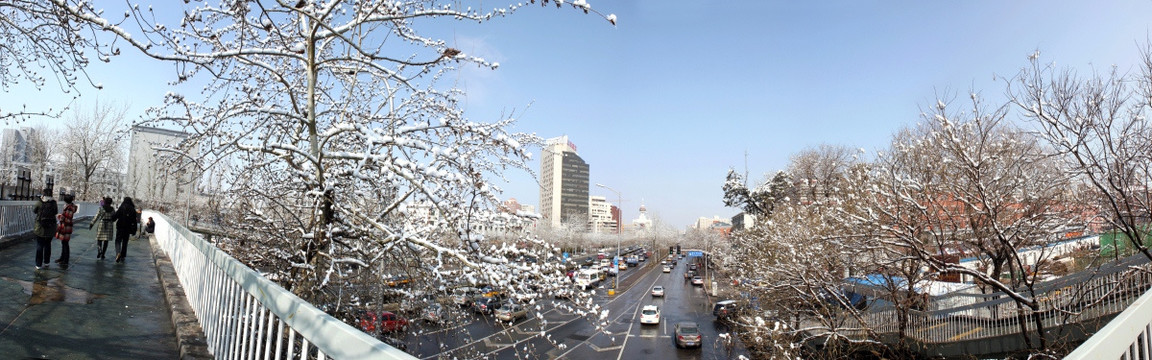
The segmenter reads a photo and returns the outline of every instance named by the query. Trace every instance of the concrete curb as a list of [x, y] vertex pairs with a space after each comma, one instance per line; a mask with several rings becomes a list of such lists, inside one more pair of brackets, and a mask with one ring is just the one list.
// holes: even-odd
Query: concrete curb
[[171, 311], [171, 317], [176, 333], [181, 360], [215, 359], [209, 350], [204, 333], [193, 310], [190, 306], [170, 260], [160, 247], [153, 236], [149, 235], [150, 243], [158, 277]]

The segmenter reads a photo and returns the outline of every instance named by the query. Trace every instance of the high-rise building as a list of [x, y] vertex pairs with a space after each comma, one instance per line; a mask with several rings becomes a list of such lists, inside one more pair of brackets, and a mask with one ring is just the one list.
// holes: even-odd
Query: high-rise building
[[616, 233], [617, 223], [613, 216], [612, 210], [616, 207], [607, 202], [605, 197], [601, 196], [590, 196], [589, 201], [589, 226], [592, 232], [597, 233]]
[[0, 153], [2, 153], [2, 161], [22, 164], [26, 164], [30, 162], [29, 149], [31, 134], [36, 130], [26, 127], [25, 128], [15, 129], [8, 128], [3, 130], [3, 134], [0, 138]]
[[[161, 149], [177, 149], [189, 134], [177, 131], [141, 126], [132, 126], [129, 154], [129, 170], [125, 187], [128, 195], [150, 204], [161, 203], [169, 203], [182, 204], [194, 197], [195, 184], [200, 175], [199, 170], [187, 163], [187, 159], [194, 159], [198, 157], [198, 153], [194, 147], [192, 153], [182, 154]], [[177, 166], [173, 164], [182, 164], [185, 166]]]
[[586, 226], [589, 220], [589, 165], [577, 155], [576, 146], [570, 142], [567, 135], [555, 138], [548, 139], [542, 152], [540, 175], [541, 179], [540, 200], [541, 214], [553, 226], [559, 227], [563, 224], [573, 226]]
[[616, 225], [613, 231], [616, 233], [621, 233], [623, 221], [622, 216], [622, 212], [620, 208], [616, 205], [611, 205], [611, 213], [612, 219]]

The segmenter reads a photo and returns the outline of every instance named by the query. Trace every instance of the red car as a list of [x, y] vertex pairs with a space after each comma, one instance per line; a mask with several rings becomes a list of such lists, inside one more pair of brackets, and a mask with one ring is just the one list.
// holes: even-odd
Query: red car
[[397, 331], [401, 331], [407, 328], [408, 324], [407, 320], [391, 312], [382, 312], [378, 313], [371, 311], [367, 311], [361, 317], [359, 323], [362, 330], [366, 332], [376, 332], [378, 329], [380, 333], [388, 333]]

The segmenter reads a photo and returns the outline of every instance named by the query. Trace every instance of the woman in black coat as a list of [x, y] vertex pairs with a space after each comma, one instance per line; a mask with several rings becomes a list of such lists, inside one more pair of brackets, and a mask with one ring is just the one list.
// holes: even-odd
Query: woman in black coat
[[111, 218], [116, 221], [116, 227], [115, 242], [117, 255], [116, 260], [117, 263], [123, 263], [126, 257], [127, 246], [130, 235], [136, 232], [138, 219], [135, 205], [130, 197], [125, 197], [123, 201], [115, 212]]

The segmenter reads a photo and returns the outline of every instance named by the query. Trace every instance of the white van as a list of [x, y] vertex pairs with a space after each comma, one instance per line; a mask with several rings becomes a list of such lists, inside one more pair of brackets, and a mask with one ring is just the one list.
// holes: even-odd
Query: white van
[[594, 287], [600, 283], [600, 272], [592, 269], [584, 269], [586, 270], [581, 270], [574, 275], [573, 279], [577, 287], [578, 287], [584, 290]]

